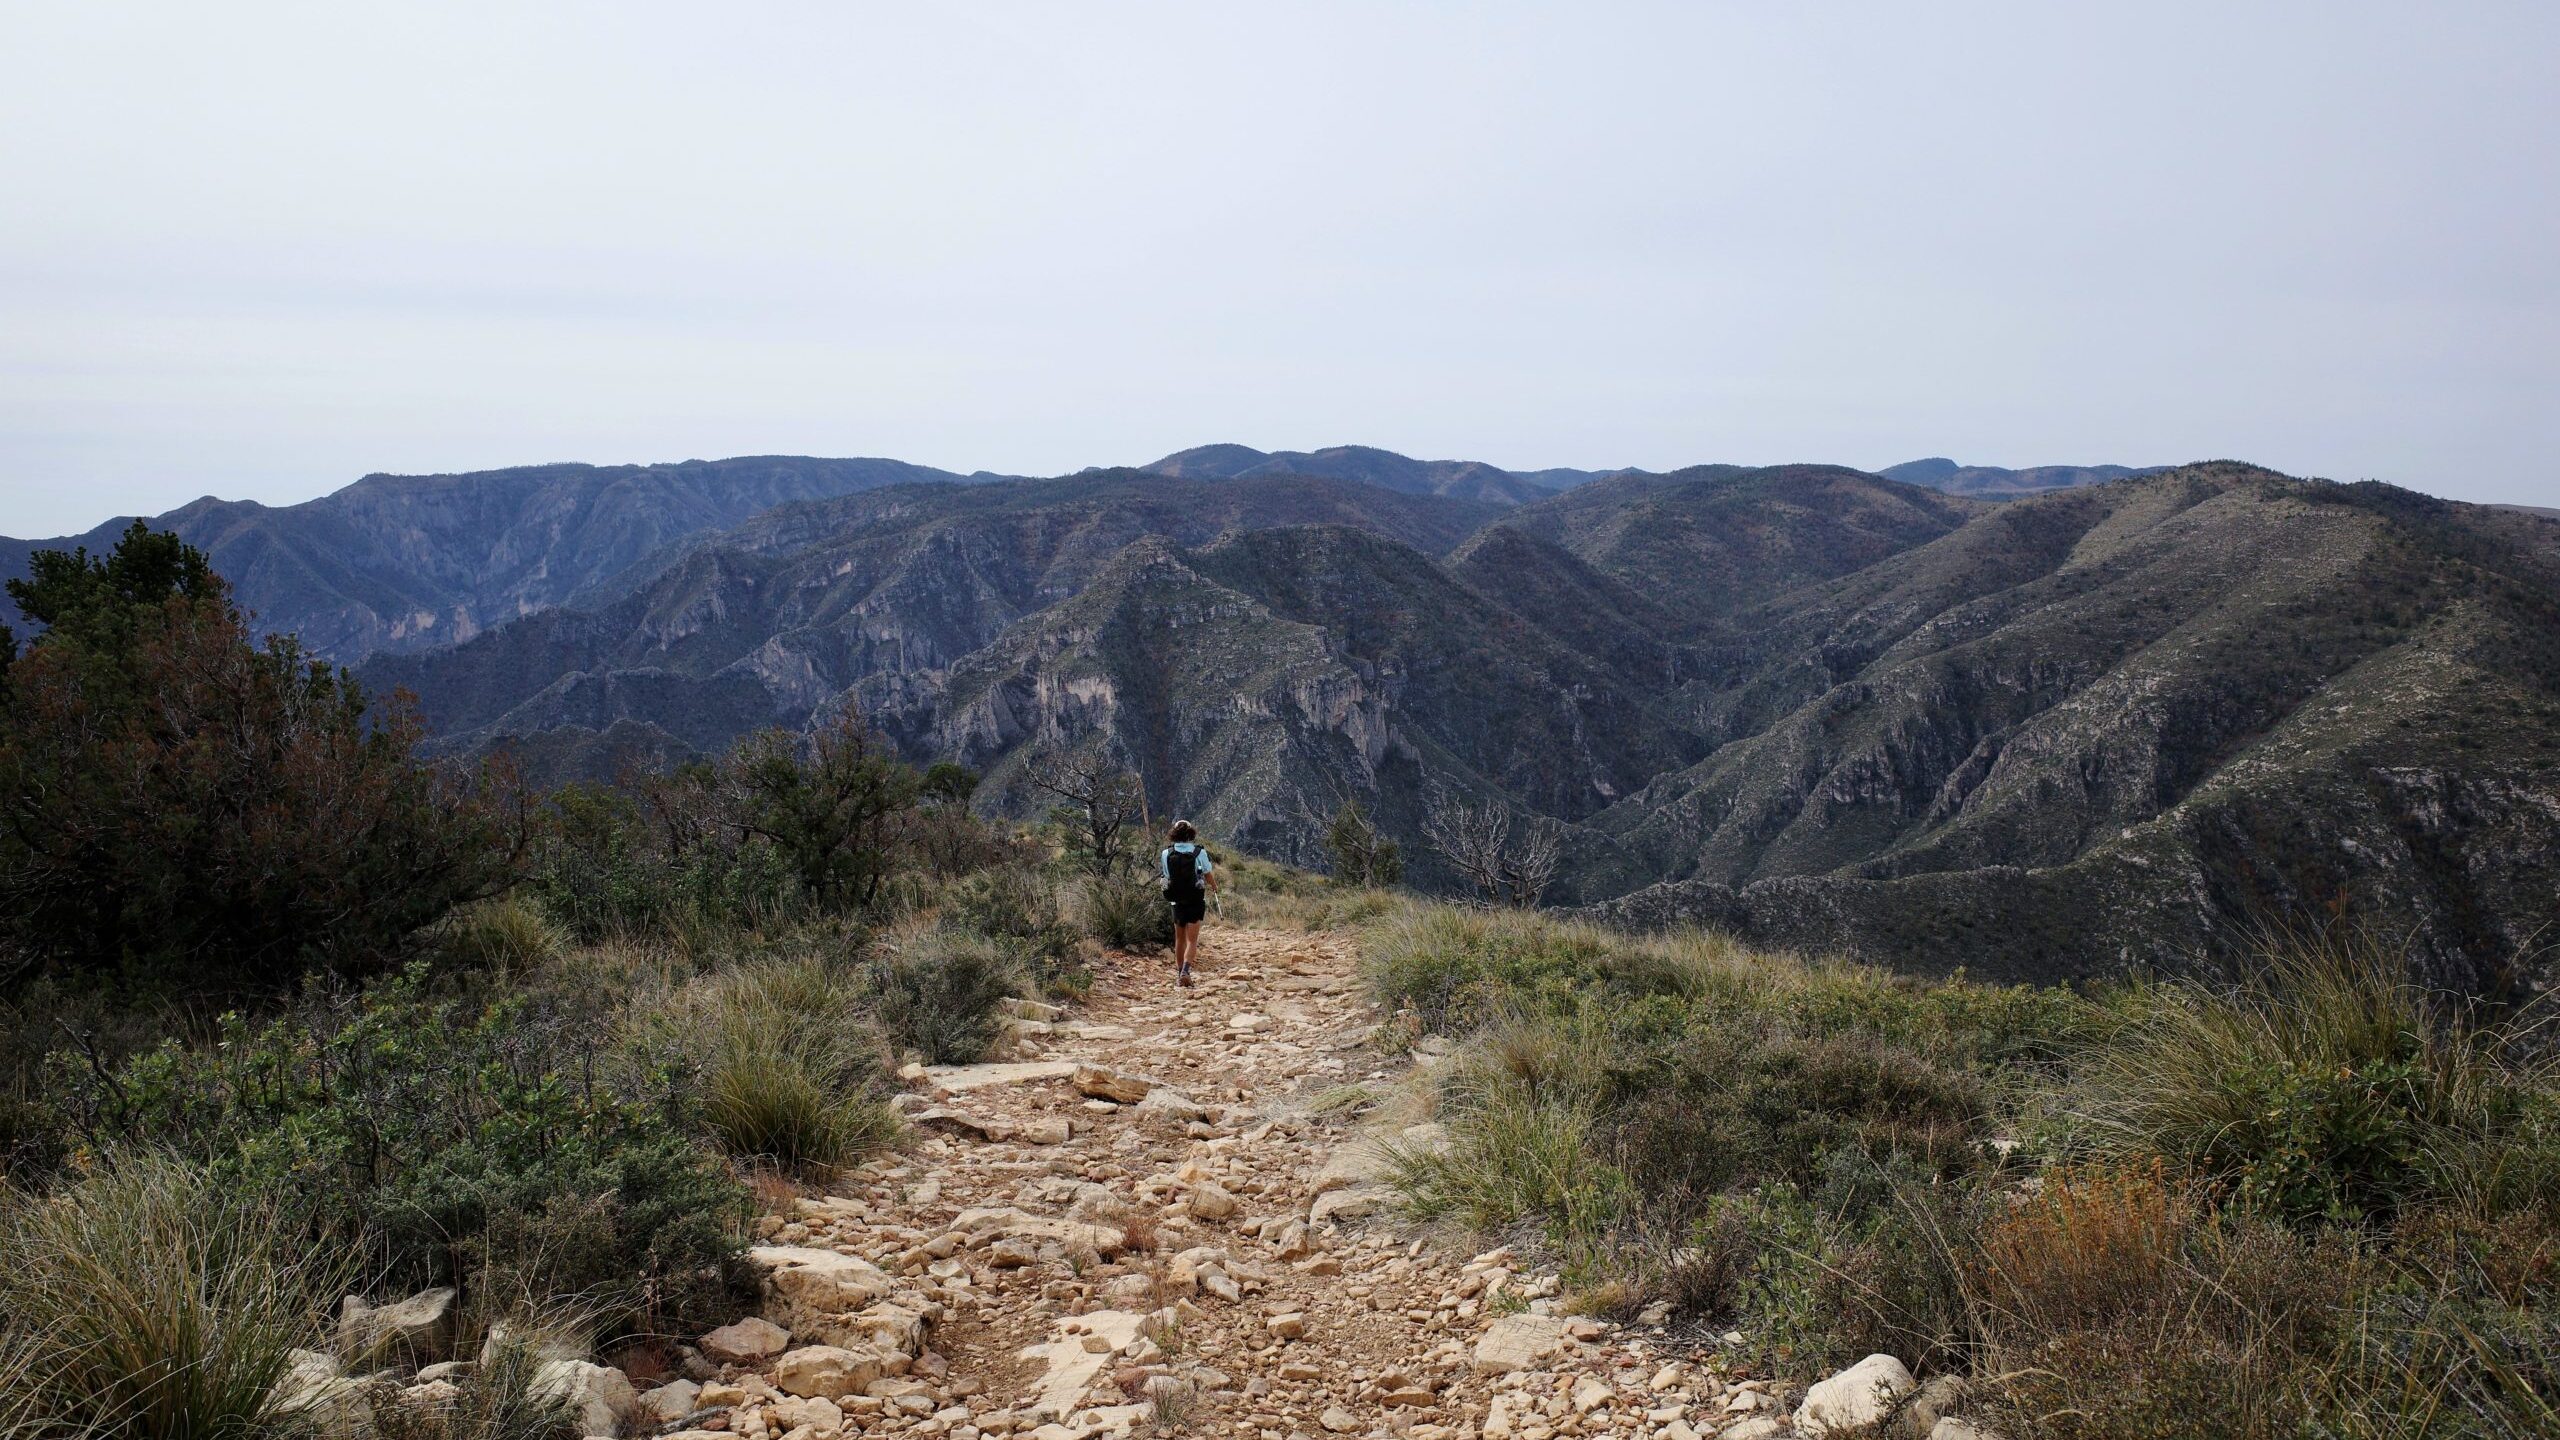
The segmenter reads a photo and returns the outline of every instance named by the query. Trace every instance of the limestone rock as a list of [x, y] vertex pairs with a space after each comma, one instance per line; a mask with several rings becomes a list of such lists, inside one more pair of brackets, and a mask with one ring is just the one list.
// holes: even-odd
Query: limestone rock
[[1207, 1107], [1176, 1090], [1156, 1083], [1137, 1104], [1133, 1113], [1142, 1123], [1177, 1128], [1206, 1120], [1209, 1114]]
[[1088, 1096], [1121, 1104], [1135, 1104], [1145, 1099], [1157, 1084], [1150, 1079], [1096, 1063], [1079, 1063], [1071, 1073], [1070, 1082], [1077, 1091]]
[[359, 1356], [391, 1355], [413, 1363], [444, 1358], [452, 1341], [453, 1309], [458, 1292], [453, 1287], [439, 1287], [418, 1292], [404, 1300], [377, 1307], [352, 1294], [343, 1299], [337, 1333], [342, 1352]]
[[283, 1413], [343, 1418], [361, 1405], [360, 1385], [344, 1375], [339, 1362], [329, 1354], [297, 1348], [288, 1353], [288, 1366], [271, 1391], [275, 1408]]
[[1329, 1190], [1317, 1196], [1310, 1209], [1308, 1220], [1313, 1223], [1362, 1218], [1375, 1213], [1389, 1201], [1393, 1193], [1375, 1185], [1362, 1185], [1350, 1188]]
[[400, 1403], [405, 1407], [428, 1411], [448, 1411], [458, 1404], [463, 1393], [459, 1384], [449, 1379], [439, 1379], [403, 1386], [399, 1392]]
[[1795, 1413], [1796, 1428], [1812, 1437], [1874, 1426], [1890, 1414], [1896, 1400], [1916, 1387], [1909, 1370], [1895, 1356], [1876, 1354], [1812, 1386]]
[[930, 1322], [928, 1315], [903, 1304], [884, 1302], [823, 1322], [805, 1337], [825, 1344], [849, 1348], [869, 1348], [890, 1354], [913, 1356], [922, 1352]]
[[760, 1317], [750, 1317], [704, 1334], [699, 1343], [703, 1352], [715, 1361], [754, 1365], [780, 1354], [788, 1347], [789, 1332]]
[[660, 1426], [678, 1421], [698, 1408], [702, 1386], [690, 1380], [676, 1380], [641, 1393], [638, 1398], [640, 1414]]
[[884, 1356], [877, 1350], [826, 1345], [801, 1347], [784, 1353], [774, 1365], [773, 1382], [783, 1393], [796, 1397], [832, 1399], [865, 1392], [884, 1376]]
[[[1146, 1317], [1136, 1312], [1105, 1310], [1059, 1321], [1057, 1339], [1024, 1348], [1022, 1358], [1045, 1362], [1045, 1372], [1034, 1384], [1034, 1397], [1028, 1409], [1053, 1418], [1067, 1416], [1083, 1404], [1087, 1391], [1110, 1364], [1113, 1355], [1134, 1344], [1141, 1336]], [[1100, 1341], [1100, 1350], [1089, 1348], [1087, 1341]]]
[[1502, 1374], [1538, 1368], [1568, 1344], [1566, 1322], [1557, 1317], [1518, 1313], [1497, 1319], [1478, 1340], [1473, 1357], [1473, 1367], [1480, 1374]]
[[1912, 1440], [1929, 1440], [1939, 1420], [1952, 1417], [1963, 1401], [1966, 1387], [1962, 1377], [1951, 1374], [1941, 1374], [1920, 1385], [1917, 1392], [1904, 1401], [1896, 1417], [1897, 1428]]
[[1388, 1150], [1375, 1140], [1363, 1137], [1349, 1142], [1332, 1151], [1314, 1175], [1310, 1189], [1319, 1195], [1337, 1189], [1383, 1181], [1393, 1173], [1393, 1162]]
[[508, 1348], [521, 1345], [537, 1360], [573, 1360], [585, 1358], [585, 1347], [562, 1331], [540, 1327], [527, 1327], [514, 1320], [502, 1320], [490, 1326], [483, 1339], [477, 1358], [479, 1365], [487, 1367]]
[[1072, 1129], [1066, 1120], [1054, 1117], [1038, 1117], [1022, 1123], [1016, 1131], [1016, 1138], [1023, 1143], [1050, 1146], [1067, 1144], [1072, 1138]]
[[864, 1259], [828, 1250], [788, 1246], [757, 1246], [748, 1251], [749, 1261], [761, 1274], [767, 1312], [787, 1330], [801, 1331], [820, 1318], [860, 1309], [888, 1296], [896, 1284], [887, 1274]]
[[1127, 1248], [1125, 1232], [1114, 1226], [1032, 1215], [1016, 1207], [978, 1207], [962, 1211], [952, 1222], [952, 1228], [967, 1235], [1028, 1241], [1035, 1247], [1044, 1242], [1055, 1242], [1065, 1248], [1088, 1248], [1107, 1258]]
[[1187, 1199], [1188, 1211], [1197, 1218], [1214, 1221], [1223, 1220], [1233, 1216], [1239, 1207], [1236, 1197], [1212, 1180], [1202, 1180], [1192, 1186]]
[[582, 1437], [609, 1437], [617, 1434], [621, 1419], [636, 1410], [638, 1397], [626, 1376], [619, 1370], [581, 1360], [551, 1360], [538, 1366], [527, 1392], [533, 1398], [565, 1403]]

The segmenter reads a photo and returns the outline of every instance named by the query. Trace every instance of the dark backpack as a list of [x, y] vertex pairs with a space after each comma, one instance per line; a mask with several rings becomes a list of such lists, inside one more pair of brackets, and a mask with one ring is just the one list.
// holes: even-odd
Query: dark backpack
[[1197, 848], [1187, 850], [1175, 848], [1168, 850], [1165, 859], [1166, 874], [1163, 888], [1165, 898], [1170, 902], [1179, 902], [1199, 898], [1203, 893], [1197, 862], [1202, 852]]

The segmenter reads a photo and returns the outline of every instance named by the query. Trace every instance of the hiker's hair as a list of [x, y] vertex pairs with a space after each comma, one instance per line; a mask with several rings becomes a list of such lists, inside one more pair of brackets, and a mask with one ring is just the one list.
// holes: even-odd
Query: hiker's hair
[[1177, 844], [1195, 842], [1197, 835], [1197, 830], [1191, 821], [1178, 819], [1171, 825], [1169, 833], [1169, 843]]

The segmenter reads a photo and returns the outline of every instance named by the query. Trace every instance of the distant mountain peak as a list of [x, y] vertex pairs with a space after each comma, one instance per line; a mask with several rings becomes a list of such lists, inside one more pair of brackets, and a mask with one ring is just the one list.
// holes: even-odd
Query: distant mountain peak
[[2042, 493], [2151, 474], [2170, 468], [2163, 466], [2133, 467], [2112, 464], [2088, 466], [2053, 465], [2012, 469], [2003, 467], [1966, 465], [1942, 456], [1908, 461], [1873, 472], [1887, 478], [1954, 494], [1996, 499]]
[[1478, 460], [1421, 460], [1379, 447], [1355, 444], [1336, 445], [1309, 451], [1264, 452], [1241, 444], [1219, 443], [1184, 449], [1140, 468], [1147, 473], [1183, 478], [1228, 479], [1282, 475], [1298, 475], [1356, 481], [1403, 493], [1522, 505], [1609, 473], [1563, 469], [1519, 473]]

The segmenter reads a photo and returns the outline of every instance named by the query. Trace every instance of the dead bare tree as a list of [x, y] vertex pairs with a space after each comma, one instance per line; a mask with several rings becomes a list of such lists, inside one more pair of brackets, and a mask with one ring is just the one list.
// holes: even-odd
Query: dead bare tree
[[1554, 822], [1541, 817], [1533, 820], [1518, 833], [1504, 857], [1503, 880], [1506, 902], [1518, 909], [1536, 908], [1559, 867], [1562, 849], [1562, 829]]
[[1538, 818], [1515, 830], [1511, 813], [1498, 803], [1472, 804], [1437, 784], [1425, 794], [1424, 838], [1473, 889], [1481, 902], [1521, 908], [1536, 907], [1553, 878], [1561, 859], [1561, 830], [1552, 823]]
[[1104, 753], [1063, 756], [1032, 768], [1025, 777], [1032, 786], [1057, 800], [1050, 814], [1067, 834], [1069, 850], [1079, 865], [1097, 878], [1107, 878], [1123, 869], [1135, 838], [1133, 827], [1146, 812], [1146, 799], [1140, 778]]

